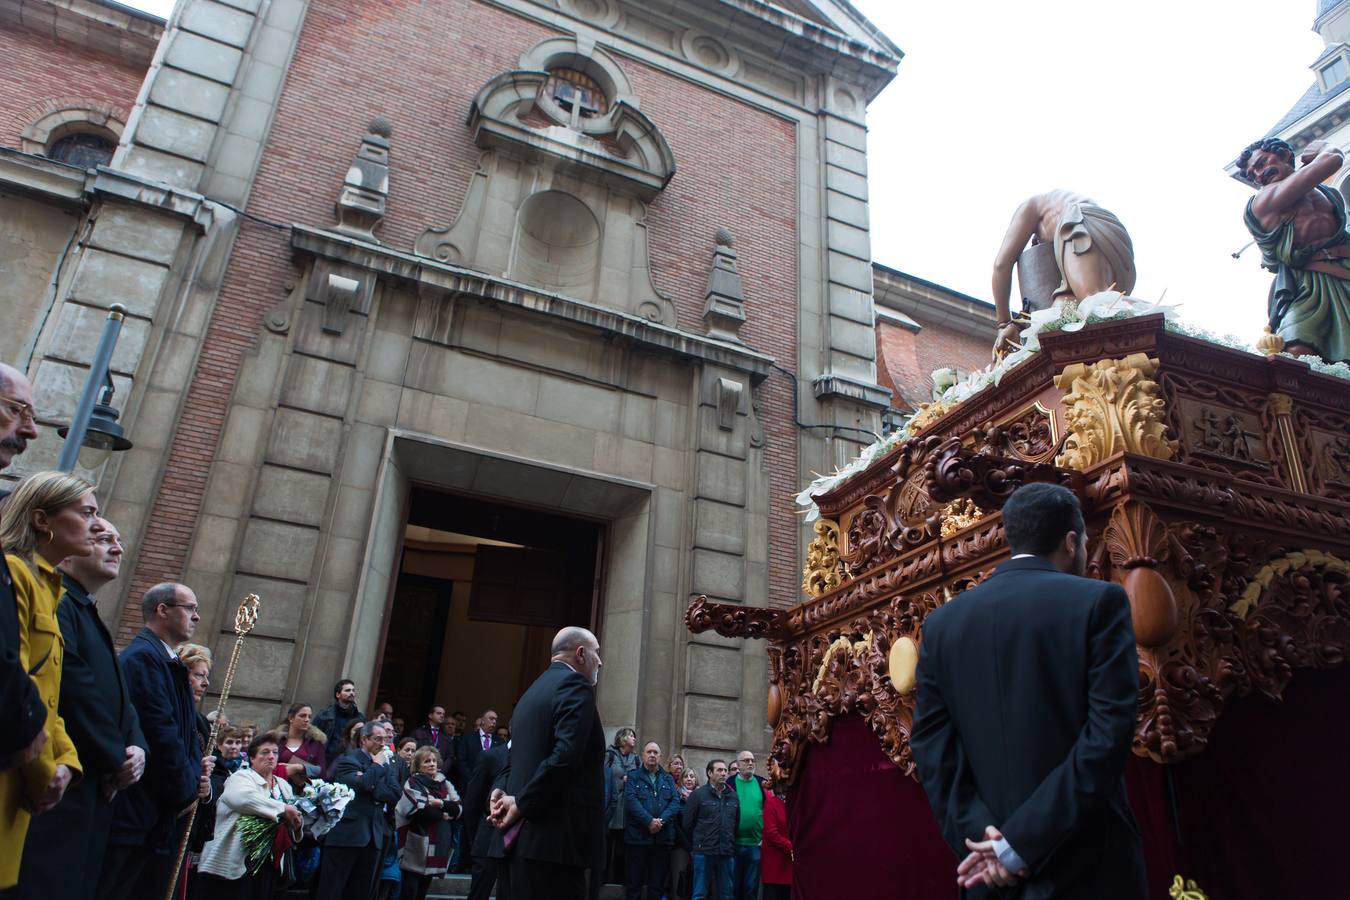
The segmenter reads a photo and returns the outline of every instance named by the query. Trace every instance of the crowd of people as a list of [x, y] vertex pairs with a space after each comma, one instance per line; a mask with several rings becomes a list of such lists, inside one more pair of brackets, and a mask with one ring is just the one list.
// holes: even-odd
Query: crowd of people
[[[740, 752], [733, 777], [724, 759], [708, 763], [705, 784], [678, 754], [666, 762], [656, 741], [639, 746], [633, 728], [620, 729], [603, 759], [593, 691], [600, 664], [595, 636], [581, 628], [564, 629], [554, 641], [554, 662], [516, 706], [515, 719], [549, 723], [543, 732], [533, 728], [513, 757], [511, 732], [489, 708], [469, 728], [466, 714], [435, 704], [411, 733], [387, 702], [369, 719], [359, 707], [354, 681], [339, 680], [326, 708], [296, 701], [273, 729], [200, 711], [215, 665], [210, 649], [192, 641], [202, 616], [190, 586], [166, 581], [138, 597], [142, 628], [119, 654], [97, 611], [97, 593], [118, 578], [124, 551], [117, 526], [101, 514], [94, 484], [69, 473], [46, 471], [29, 474], [0, 498], [0, 717], [0, 898], [270, 898], [305, 884], [315, 900], [424, 899], [434, 879], [450, 871], [471, 872], [470, 898], [564, 896], [532, 864], [552, 854], [549, 819], [580, 810], [565, 840], [595, 831], [593, 850], [564, 854], [567, 878], [578, 873], [592, 899], [606, 881], [623, 883], [629, 898], [749, 900], [787, 895], [792, 855], [782, 797], [756, 772], [753, 752]], [[21, 372], [0, 364], [0, 470], [39, 438], [29, 385]], [[352, 797], [321, 838], [307, 833], [298, 798], [325, 782], [350, 788]], [[570, 712], [589, 705], [593, 761], [581, 763], [577, 741], [559, 737], [555, 690], [571, 696]], [[584, 768], [586, 792], [542, 804], [549, 779], [574, 778]], [[250, 822], [274, 823], [264, 865], [252, 864]], [[512, 887], [512, 860], [530, 862]]]

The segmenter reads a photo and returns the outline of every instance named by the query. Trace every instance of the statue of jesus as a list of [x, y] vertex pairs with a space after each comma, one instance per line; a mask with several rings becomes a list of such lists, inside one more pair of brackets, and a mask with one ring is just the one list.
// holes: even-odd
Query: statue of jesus
[[1133, 289], [1136, 277], [1132, 241], [1119, 218], [1086, 197], [1071, 191], [1059, 189], [1034, 196], [1023, 202], [1015, 212], [993, 266], [992, 290], [998, 325], [994, 348], [995, 359], [1020, 344], [1020, 326], [1011, 315], [1009, 303], [1013, 269], [1029, 240], [1034, 244], [1053, 243], [1055, 261], [1061, 276], [1059, 287], [1053, 293], [1052, 300], [1069, 297], [1079, 300], [1110, 288], [1127, 294]]

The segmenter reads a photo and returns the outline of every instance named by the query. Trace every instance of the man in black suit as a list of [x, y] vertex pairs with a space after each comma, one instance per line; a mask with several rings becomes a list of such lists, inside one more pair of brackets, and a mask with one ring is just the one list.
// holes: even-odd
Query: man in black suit
[[[22, 764], [36, 757], [47, 741], [45, 726], [47, 712], [35, 684], [19, 661], [19, 625], [11, 578], [4, 557], [0, 553], [0, 771]], [[31, 387], [23, 373], [0, 362], [0, 470], [7, 468], [14, 458], [26, 450], [28, 442], [37, 438]], [[1, 501], [9, 492], [0, 490]]]
[[456, 742], [452, 730], [453, 726], [447, 729], [445, 721], [446, 717], [444, 708], [438, 705], [429, 710], [426, 724], [415, 729], [411, 735], [419, 747], [426, 746], [434, 747], [440, 754], [442, 759], [441, 772], [448, 774], [454, 769], [456, 757]]
[[[556, 634], [551, 649], [553, 661], [518, 701], [511, 721], [512, 742], [505, 789], [492, 791], [490, 822], [507, 834], [512, 900], [580, 900], [586, 895], [585, 871], [603, 857], [604, 757], [605, 741], [595, 704], [594, 688], [602, 665], [597, 637], [585, 628], [568, 627]], [[513, 840], [511, 830], [518, 821], [521, 825]]]
[[498, 879], [498, 869], [505, 855], [500, 832], [486, 822], [489, 795], [494, 787], [504, 788], [505, 782], [498, 783], [509, 759], [509, 745], [499, 743], [480, 755], [463, 798], [464, 819], [475, 823], [477, 827], [473, 846], [465, 850], [472, 855], [472, 877], [468, 900], [488, 900]]
[[374, 889], [379, 864], [386, 844], [394, 839], [387, 815], [387, 807], [397, 803], [402, 791], [394, 756], [387, 747], [389, 726], [377, 721], [365, 723], [360, 730], [362, 747], [348, 750], [336, 761], [334, 780], [351, 787], [356, 795], [348, 804], [341, 819], [324, 838], [317, 895], [318, 900], [368, 900]]
[[100, 619], [92, 594], [117, 578], [123, 553], [119, 532], [105, 519], [91, 556], [68, 558], [61, 566], [65, 591], [56, 613], [65, 646], [59, 710], [84, 768], [83, 780], [71, 786], [58, 806], [31, 821], [19, 881], [19, 896], [27, 898], [94, 898], [112, 823], [112, 796], [136, 783], [144, 771], [146, 741], [117, 661], [111, 637]]
[[1138, 663], [1127, 594], [1116, 584], [1082, 578], [1087, 559], [1084, 519], [1074, 494], [1058, 485], [1034, 484], [1016, 490], [1003, 509], [1002, 521], [1013, 556], [988, 579], [929, 614], [923, 625], [916, 711], [910, 741], [923, 783], [944, 837], [960, 859], [957, 878], [969, 897], [988, 897], [990, 887], [1012, 887], [1011, 896], [1033, 900], [1089, 897], [1099, 900], [1141, 900], [1146, 896], [1140, 836], [1126, 798], [1123, 775], [1135, 722]]
[[[477, 729], [459, 736], [456, 747], [453, 779], [460, 787], [466, 787], [482, 755], [493, 746], [501, 742], [495, 734], [498, 715], [493, 709], [483, 710]], [[474, 846], [478, 825], [478, 819], [463, 819], [462, 836], [461, 868], [466, 868], [469, 862], [467, 851]]]
[[144, 592], [141, 607], [145, 626], [119, 656], [118, 662], [147, 746], [146, 765], [142, 778], [115, 796], [110, 837], [97, 889], [100, 900], [134, 900], [165, 896], [185, 818], [198, 798], [210, 798], [210, 782], [198, 744], [195, 705], [188, 675], [174, 648], [190, 639], [200, 618], [195, 594], [185, 585], [164, 582]]

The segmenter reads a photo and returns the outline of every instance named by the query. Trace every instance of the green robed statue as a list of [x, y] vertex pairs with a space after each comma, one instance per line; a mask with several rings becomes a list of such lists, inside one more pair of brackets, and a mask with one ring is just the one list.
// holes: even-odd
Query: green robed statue
[[1350, 242], [1345, 201], [1340, 192], [1321, 183], [1342, 168], [1344, 153], [1319, 141], [1309, 145], [1299, 158], [1303, 166], [1295, 172], [1293, 149], [1284, 140], [1266, 138], [1245, 148], [1236, 164], [1241, 176], [1259, 189], [1247, 205], [1244, 221], [1262, 253], [1262, 266], [1276, 273], [1269, 299], [1269, 328], [1285, 340], [1285, 350], [1294, 355], [1314, 354], [1330, 361], [1350, 361]]

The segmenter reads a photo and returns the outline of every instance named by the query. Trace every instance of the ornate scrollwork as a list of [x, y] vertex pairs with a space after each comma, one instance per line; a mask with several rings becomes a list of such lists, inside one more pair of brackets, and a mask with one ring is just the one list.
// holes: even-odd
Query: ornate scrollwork
[[1061, 484], [1073, 488], [1078, 487], [1081, 476], [1078, 472], [1058, 468], [1047, 463], [1028, 464], [974, 451], [964, 446], [959, 438], [952, 438], [938, 445], [928, 456], [925, 466], [927, 482], [926, 495], [933, 500], [943, 502], [961, 496], [969, 496], [979, 505], [987, 509], [1000, 508], [1014, 490], [1028, 483], [1041, 481]]
[[746, 638], [773, 638], [786, 636], [785, 616], [782, 610], [729, 604], [713, 604], [708, 602], [705, 595], [700, 595], [688, 605], [685, 616], [686, 625], [690, 632], [697, 634], [710, 629], [725, 637]]
[[976, 449], [997, 456], [1002, 456], [1026, 462], [1049, 462], [1062, 447], [1062, 438], [1058, 436], [1054, 415], [1038, 400], [1025, 409], [999, 424], [987, 423], [974, 431]]
[[1064, 401], [1069, 432], [1064, 451], [1055, 459], [1058, 466], [1084, 470], [1121, 451], [1170, 460], [1176, 451], [1177, 442], [1167, 435], [1166, 408], [1158, 383], [1152, 379], [1159, 369], [1159, 361], [1142, 353], [1134, 353], [1122, 359], [1107, 359], [1092, 363], [1074, 363], [1054, 378], [1056, 386], [1065, 391]]
[[815, 522], [814, 529], [816, 536], [809, 545], [803, 576], [802, 591], [813, 597], [818, 597], [842, 584], [839, 550], [839, 526], [831, 520], [822, 518]]

